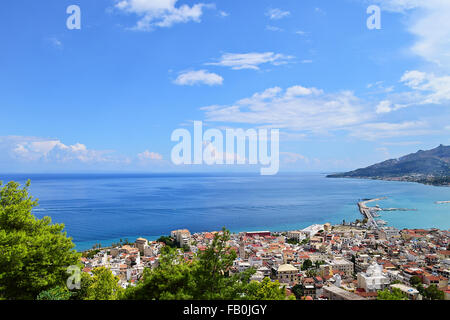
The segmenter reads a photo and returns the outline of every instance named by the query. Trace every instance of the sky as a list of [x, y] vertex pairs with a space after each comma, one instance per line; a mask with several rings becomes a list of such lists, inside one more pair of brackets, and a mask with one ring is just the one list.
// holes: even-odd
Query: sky
[[[450, 2], [446, 0], [277, 0], [76, 0], [42, 1], [4, 0], [0, 7], [0, 172], [148, 172], [253, 170], [252, 166], [176, 166], [171, 162], [172, 132], [180, 127], [192, 131], [194, 121], [201, 121], [206, 128], [276, 128], [280, 130], [280, 171], [346, 171], [413, 152], [450, 144]], [[369, 5], [377, 5], [380, 9], [381, 29], [368, 29]], [[68, 29], [67, 22], [72, 13], [65, 11], [73, 4], [80, 8], [80, 29]]]

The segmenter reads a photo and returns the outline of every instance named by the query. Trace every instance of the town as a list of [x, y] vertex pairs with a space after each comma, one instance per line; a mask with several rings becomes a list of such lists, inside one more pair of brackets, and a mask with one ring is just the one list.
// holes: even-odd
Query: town
[[[357, 220], [356, 222], [333, 225], [329, 223], [312, 225], [304, 229], [284, 232], [255, 231], [232, 234], [228, 244], [238, 254], [230, 273], [239, 273], [254, 267], [256, 271], [250, 280], [261, 281], [267, 277], [285, 287], [287, 297], [294, 295], [297, 299], [312, 300], [375, 300], [381, 292], [400, 292], [406, 298], [411, 300], [432, 299], [450, 299], [450, 290], [448, 280], [450, 276], [450, 268], [449, 231], [436, 229], [405, 229], [401, 230], [391, 227], [374, 227], [366, 222]], [[85, 253], [82, 259], [84, 266], [83, 271], [89, 273], [94, 268], [103, 266], [110, 269], [114, 275], [118, 276], [122, 287], [134, 286], [141, 279], [144, 268], [157, 268], [162, 247], [168, 245], [163, 241], [150, 241], [139, 237], [134, 243], [118, 244], [109, 248], [98, 248]], [[191, 233], [185, 229], [172, 231], [169, 239], [175, 243], [186, 260], [193, 259], [198, 252], [204, 251], [218, 232]]]

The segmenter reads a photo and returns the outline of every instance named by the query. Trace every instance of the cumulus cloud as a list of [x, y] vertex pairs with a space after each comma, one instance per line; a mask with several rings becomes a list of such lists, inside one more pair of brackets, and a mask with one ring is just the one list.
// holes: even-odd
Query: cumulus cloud
[[293, 86], [284, 90], [277, 86], [254, 94], [250, 97], [242, 99], [231, 105], [214, 105], [202, 108], [208, 121], [220, 122], [243, 123], [255, 125], [289, 129], [297, 131], [325, 132], [360, 123], [368, 118], [361, 102], [351, 91], [345, 91], [328, 94], [318, 88], [308, 88], [301, 86]]
[[402, 76], [401, 81], [403, 83], [407, 86], [424, 94], [421, 97], [421, 101], [416, 102], [422, 104], [439, 104], [450, 101], [450, 76], [437, 76], [432, 73], [427, 73], [414, 70], [415, 71], [408, 71]]
[[290, 15], [290, 12], [288, 11], [284, 11], [278, 8], [273, 8], [275, 9], [270, 9], [266, 12], [266, 16], [273, 20], [278, 20], [286, 17]]
[[293, 56], [289, 56], [282, 54], [277, 54], [273, 52], [266, 52], [264, 53], [226, 53], [222, 55], [218, 62], [207, 63], [207, 65], [211, 65], [229, 67], [234, 70], [247, 69], [259, 70], [259, 66], [263, 64], [269, 64], [277, 66], [288, 63], [291, 59], [295, 58]]
[[140, 161], [147, 161], [156, 160], [158, 161], [163, 160], [163, 156], [161, 154], [154, 152], [150, 152], [149, 150], [145, 150], [144, 152], [138, 154], [138, 156], [137, 156]]
[[221, 85], [224, 79], [220, 75], [213, 73], [209, 72], [205, 70], [200, 70], [196, 71], [189, 71], [181, 73], [174, 82], [175, 84], [180, 85], [190, 85], [190, 86], [198, 84], [205, 84], [211, 86], [217, 85]]
[[200, 22], [204, 7], [205, 8], [211, 7], [213, 6], [201, 3], [194, 4], [191, 6], [184, 4], [176, 7], [178, 0], [119, 0], [114, 7], [121, 11], [128, 13], [136, 14], [140, 18], [133, 30], [149, 31], [158, 27], [170, 27], [175, 24], [193, 21], [194, 22]]
[[407, 21], [407, 30], [415, 37], [415, 41], [410, 50], [415, 54], [430, 62], [434, 63], [445, 68], [448, 72], [450, 69], [450, 36], [450, 19], [447, 18], [450, 16], [450, 1], [446, 0], [376, 0], [375, 2], [381, 5], [383, 10], [408, 14], [414, 12]]
[[105, 151], [89, 149], [83, 144], [79, 143], [71, 145], [67, 145], [56, 139], [47, 139], [36, 137], [6, 136], [8, 137], [0, 137], [0, 149], [3, 153], [11, 158], [19, 161], [30, 162], [40, 161], [49, 162], [55, 162], [64, 163], [74, 161], [85, 163], [100, 162], [110, 162], [116, 160], [110, 156], [111, 151]]

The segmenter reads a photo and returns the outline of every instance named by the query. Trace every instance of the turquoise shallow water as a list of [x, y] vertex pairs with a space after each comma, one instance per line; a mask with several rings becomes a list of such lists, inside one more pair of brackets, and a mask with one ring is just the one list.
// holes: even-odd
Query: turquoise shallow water
[[410, 208], [418, 211], [395, 211], [382, 213], [381, 218], [397, 228], [450, 228], [450, 204], [435, 204], [436, 201], [450, 201], [450, 188], [429, 186], [414, 183], [350, 179], [327, 179], [324, 174], [309, 173], [305, 174], [280, 174], [276, 176], [262, 176], [249, 174], [217, 175], [194, 174], [186, 175], [173, 174], [81, 175], [0, 175], [0, 180], [25, 182], [28, 177], [32, 180], [31, 193], [40, 200], [40, 206], [33, 212], [39, 217], [47, 215], [52, 217], [53, 221], [65, 224], [67, 233], [73, 238], [79, 250], [90, 248], [95, 243], [106, 245], [124, 238], [132, 240], [140, 236], [154, 239], [177, 228], [187, 228], [193, 232], [217, 230], [224, 226], [235, 232], [247, 230], [268, 230], [275, 231], [302, 228], [314, 223], [337, 223], [361, 218], [356, 203], [360, 199], [387, 196], [387, 200], [376, 202], [382, 207]]

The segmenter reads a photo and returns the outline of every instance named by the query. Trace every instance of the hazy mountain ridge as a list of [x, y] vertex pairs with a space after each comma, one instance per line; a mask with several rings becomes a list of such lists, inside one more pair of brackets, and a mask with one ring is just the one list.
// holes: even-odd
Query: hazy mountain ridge
[[407, 155], [397, 159], [391, 159], [363, 168], [348, 172], [328, 175], [329, 178], [364, 178], [390, 180], [410, 181], [436, 185], [450, 185], [450, 146], [439, 145], [441, 146], [427, 151], [419, 150], [418, 152]]

